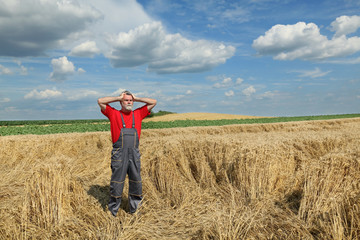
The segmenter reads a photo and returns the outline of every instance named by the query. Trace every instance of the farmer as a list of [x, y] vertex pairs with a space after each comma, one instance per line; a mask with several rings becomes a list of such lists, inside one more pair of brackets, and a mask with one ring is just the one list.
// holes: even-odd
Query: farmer
[[[129, 180], [129, 205], [130, 213], [134, 213], [140, 205], [139, 205], [142, 200], [142, 185], [140, 171], [140, 161], [139, 142], [141, 131], [141, 124], [143, 119], [150, 114], [150, 112], [155, 106], [157, 101], [155, 99], [147, 98], [141, 98], [137, 97], [128, 91], [124, 91], [118, 97], [107, 97], [99, 98], [98, 101], [101, 111], [109, 120], [113, 147], [111, 155], [111, 164], [112, 174], [110, 184], [110, 197], [108, 207], [113, 216], [116, 216], [121, 203], [121, 196], [123, 191], [126, 174], [128, 174]], [[108, 104], [113, 102], [120, 102], [121, 107], [120, 111], [115, 109]], [[145, 105], [132, 111], [134, 101], [135, 102], [143, 102]]]

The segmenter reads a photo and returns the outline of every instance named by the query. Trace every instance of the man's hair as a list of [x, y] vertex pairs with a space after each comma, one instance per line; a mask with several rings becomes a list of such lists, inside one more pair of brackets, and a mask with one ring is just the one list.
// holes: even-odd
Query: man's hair
[[124, 93], [127, 95], [132, 95], [132, 93], [130, 91], [127, 90], [123, 91], [120, 95], [120, 96]]

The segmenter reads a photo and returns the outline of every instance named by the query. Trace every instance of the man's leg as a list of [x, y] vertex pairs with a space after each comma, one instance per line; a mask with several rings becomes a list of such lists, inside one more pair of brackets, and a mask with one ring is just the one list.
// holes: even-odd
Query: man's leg
[[110, 197], [108, 207], [109, 210], [115, 217], [120, 207], [122, 193], [123, 191], [126, 174], [126, 172], [128, 165], [128, 161], [125, 160], [127, 159], [122, 159], [121, 155], [127, 154], [125, 152], [120, 155], [120, 159], [114, 159], [112, 156], [111, 164], [112, 174], [110, 184]]
[[129, 205], [130, 213], [134, 213], [140, 205], [142, 200], [142, 183], [140, 171], [141, 166], [140, 159], [140, 154], [138, 150], [134, 148], [133, 154], [133, 158], [129, 160], [128, 177], [129, 175]]

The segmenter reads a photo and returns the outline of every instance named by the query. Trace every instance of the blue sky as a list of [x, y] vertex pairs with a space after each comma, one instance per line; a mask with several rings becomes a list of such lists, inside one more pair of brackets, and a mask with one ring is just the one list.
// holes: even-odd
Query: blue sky
[[161, 0], [30, 0], [0, 0], [0, 120], [71, 119], [94, 119], [103, 118], [96, 101], [99, 97], [116, 95], [126, 89], [141, 97], [150, 97], [159, 100], [154, 112], [162, 110], [180, 113], [191, 112], [204, 112], [264, 116], [293, 116], [360, 113], [360, 2], [356, 0], [321, 0], [317, 1], [297, 0], [243, 0], [237, 1], [185, 0], [181, 1]]

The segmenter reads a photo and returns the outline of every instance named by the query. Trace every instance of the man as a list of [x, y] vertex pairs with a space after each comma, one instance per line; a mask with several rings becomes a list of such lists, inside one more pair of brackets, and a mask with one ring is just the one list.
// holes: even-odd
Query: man
[[[98, 101], [101, 111], [109, 120], [113, 146], [111, 157], [111, 164], [112, 174], [110, 184], [110, 197], [108, 207], [111, 212], [115, 217], [120, 207], [121, 200], [126, 174], [128, 174], [129, 180], [129, 205], [130, 213], [134, 213], [137, 209], [142, 199], [142, 185], [140, 171], [140, 161], [139, 142], [141, 131], [141, 124], [143, 119], [151, 113], [149, 112], [153, 109], [157, 102], [155, 99], [147, 98], [139, 98], [128, 91], [123, 91], [119, 97], [107, 97], [99, 98]], [[120, 111], [113, 108], [108, 104], [119, 101], [122, 108]], [[133, 111], [132, 110], [134, 102], [143, 102], [145, 105]]]

